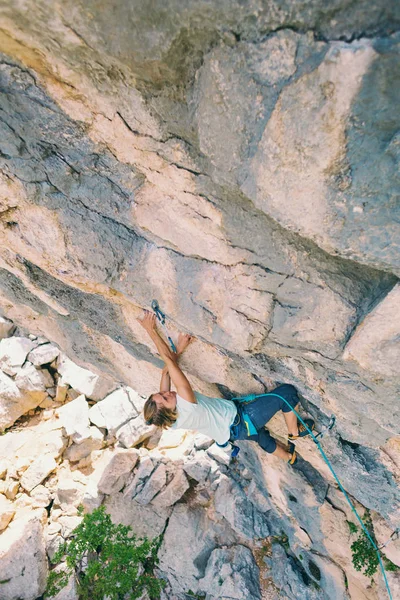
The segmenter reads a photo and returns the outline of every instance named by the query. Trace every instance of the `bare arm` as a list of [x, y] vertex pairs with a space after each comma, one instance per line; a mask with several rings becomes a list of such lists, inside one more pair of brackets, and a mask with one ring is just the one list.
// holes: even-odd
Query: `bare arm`
[[156, 329], [156, 320], [155, 315], [145, 311], [143, 319], [139, 322], [145, 329], [156, 346], [156, 347], [168, 370], [169, 375], [177, 390], [177, 392], [182, 398], [191, 403], [197, 403], [193, 390], [188, 380], [177, 364], [177, 357], [168, 346], [158, 333]]
[[[176, 362], [181, 354], [182, 354], [191, 341], [192, 337], [187, 334], [180, 333], [178, 339], [177, 345]], [[163, 367], [160, 385], [160, 392], [165, 392], [170, 391], [171, 385], [171, 380], [167, 366]]]
[[164, 366], [161, 377], [160, 386], [160, 392], [166, 392], [170, 391], [171, 387], [171, 380], [168, 369], [166, 366]]

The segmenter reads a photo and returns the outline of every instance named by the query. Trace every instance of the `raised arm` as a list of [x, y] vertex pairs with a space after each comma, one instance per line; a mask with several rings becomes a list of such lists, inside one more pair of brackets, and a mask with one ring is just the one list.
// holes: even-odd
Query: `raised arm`
[[193, 403], [197, 403], [193, 390], [188, 380], [177, 364], [177, 358], [176, 356], [161, 337], [156, 329], [156, 319], [155, 315], [147, 311], [145, 311], [143, 319], [139, 321], [147, 332], [154, 343], [159, 353], [167, 368], [172, 381], [176, 388], [178, 395], [187, 401]]
[[[192, 338], [187, 334], [180, 333], [178, 339], [177, 346], [176, 344], [177, 351], [175, 356], [177, 361], [179, 357], [184, 351], [189, 344]], [[168, 367], [164, 366], [162, 373], [160, 384], [160, 392], [166, 392], [170, 391], [171, 385], [171, 379], [169, 373]]]

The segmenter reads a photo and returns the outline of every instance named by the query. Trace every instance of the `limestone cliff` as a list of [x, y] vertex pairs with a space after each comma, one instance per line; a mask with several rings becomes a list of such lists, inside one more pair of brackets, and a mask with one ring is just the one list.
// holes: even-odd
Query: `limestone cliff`
[[[161, 364], [135, 318], [156, 297], [174, 329], [182, 329], [197, 337], [183, 362], [195, 387], [211, 395], [261, 392], [270, 381], [295, 383], [304, 398], [304, 407], [323, 425], [334, 412], [338, 426], [325, 442], [326, 452], [351, 496], [386, 521], [389, 534], [399, 523], [400, 412], [399, 209], [400, 8], [397, 1], [336, 0], [329, 3], [274, 0], [162, 1], [148, 4], [134, 1], [25, 0], [0, 6], [0, 216], [1, 224], [0, 305], [5, 316], [37, 335], [45, 335], [77, 362], [147, 395], [157, 384]], [[324, 546], [330, 525], [344, 516], [342, 503], [332, 497], [333, 480], [311, 444], [303, 447], [304, 468], [292, 479], [250, 448], [248, 469], [261, 488], [267, 480], [280, 482], [273, 503], [292, 538], [292, 561], [300, 538], [322, 562], [332, 559], [339, 570], [348, 559], [336, 555], [338, 545]], [[1, 428], [7, 428], [20, 416], [7, 409], [1, 417]], [[376, 591], [353, 591], [351, 597], [375, 598]], [[284, 435], [279, 420], [274, 432]]]

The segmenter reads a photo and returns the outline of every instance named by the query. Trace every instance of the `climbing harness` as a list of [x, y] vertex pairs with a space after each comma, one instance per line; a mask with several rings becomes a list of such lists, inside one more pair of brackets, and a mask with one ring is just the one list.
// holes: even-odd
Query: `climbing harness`
[[165, 324], [165, 320], [166, 318], [164, 313], [162, 312], [156, 299], [154, 299], [151, 304], [151, 307], [164, 330], [166, 334], [168, 341], [173, 352], [176, 353], [177, 351], [176, 347], [171, 337]]
[[[278, 397], [294, 412], [299, 420], [308, 432], [311, 438], [317, 446], [323, 458], [330, 470], [351, 509], [355, 515], [362, 529], [375, 551], [377, 555], [380, 567], [388, 594], [389, 600], [393, 600], [383, 563], [381, 556], [380, 549], [373, 539], [370, 533], [364, 524], [359, 514], [340, 481], [321, 445], [318, 439], [323, 437], [323, 434], [332, 429], [335, 423], [335, 417], [332, 416], [329, 423], [319, 434], [315, 435], [299, 414], [284, 397], [273, 392], [267, 392], [269, 393], [258, 395], [253, 395], [247, 396], [242, 399], [238, 398], [232, 399], [235, 401], [241, 400], [245, 403], [251, 402], [261, 396], [269, 395]], [[395, 530], [392, 534], [391, 538], [380, 548], [383, 548], [392, 539], [395, 534], [397, 535], [399, 530]], [[234, 455], [236, 456], [238, 452]]]

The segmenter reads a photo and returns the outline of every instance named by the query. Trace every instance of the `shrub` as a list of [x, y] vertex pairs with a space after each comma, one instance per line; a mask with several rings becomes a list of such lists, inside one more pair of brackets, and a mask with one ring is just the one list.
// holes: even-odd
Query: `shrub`
[[106, 597], [110, 600], [121, 600], [127, 595], [128, 600], [137, 600], [146, 590], [152, 600], [159, 598], [164, 581], [156, 578], [153, 573], [154, 568], [158, 562], [157, 554], [161, 541], [160, 537], [151, 541], [145, 538], [138, 538], [134, 535], [131, 526], [115, 525], [103, 506], [84, 516], [80, 524], [73, 532], [70, 540], [61, 545], [51, 562], [56, 565], [65, 560], [61, 570], [55, 569], [50, 572], [47, 584], [46, 595], [50, 597], [56, 595], [68, 582], [72, 575], [76, 578], [80, 600], [102, 600]]
[[[363, 572], [366, 576], [371, 577], [376, 573], [379, 565], [379, 561], [377, 553], [363, 530], [361, 530], [357, 539], [351, 546], [352, 554], [352, 561], [354, 566], [357, 571], [363, 570]], [[365, 526], [376, 545], [377, 543], [374, 532], [372, 520], [369, 512], [367, 510], [362, 520]], [[395, 571], [399, 568], [383, 555], [382, 560], [387, 571]], [[356, 533], [359, 529], [352, 523], [348, 522], [351, 533]]]

